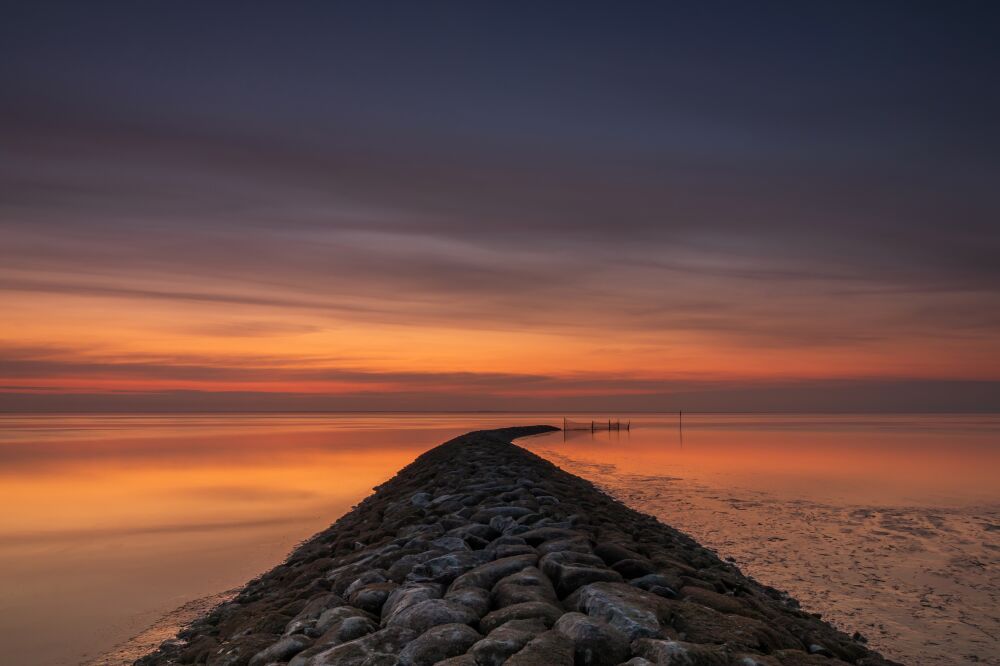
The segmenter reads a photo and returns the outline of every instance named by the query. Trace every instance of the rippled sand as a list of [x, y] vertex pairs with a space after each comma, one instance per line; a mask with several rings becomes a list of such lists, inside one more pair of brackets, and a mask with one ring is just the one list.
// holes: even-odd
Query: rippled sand
[[1000, 506], [991, 505], [956, 508], [836, 504], [780, 497], [762, 490], [731, 492], [713, 485], [684, 478], [623, 472], [617, 465], [584, 460], [561, 448], [546, 446], [533, 449], [569, 471], [592, 480], [611, 495], [686, 532], [758, 580], [788, 592], [809, 609], [848, 632], [860, 631], [879, 652], [908, 664], [1000, 664]]

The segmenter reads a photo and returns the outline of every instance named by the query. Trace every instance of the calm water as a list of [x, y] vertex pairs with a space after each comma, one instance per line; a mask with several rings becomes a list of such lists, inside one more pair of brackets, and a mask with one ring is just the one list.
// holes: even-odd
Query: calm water
[[[94, 659], [136, 634], [153, 644], [175, 625], [158, 621], [179, 606], [229, 590], [277, 563], [296, 543], [326, 526], [423, 450], [470, 429], [529, 423], [561, 423], [561, 415], [492, 414], [60, 416], [0, 416], [0, 592], [0, 644], [11, 664], [74, 664]], [[634, 415], [631, 434], [562, 433], [524, 440], [521, 444], [596, 482], [636, 508], [660, 516], [736, 562], [761, 581], [789, 590], [813, 610], [851, 631], [859, 630], [881, 649], [912, 663], [998, 662], [998, 555], [1000, 551], [1000, 416], [686, 416], [682, 434], [675, 416]]]

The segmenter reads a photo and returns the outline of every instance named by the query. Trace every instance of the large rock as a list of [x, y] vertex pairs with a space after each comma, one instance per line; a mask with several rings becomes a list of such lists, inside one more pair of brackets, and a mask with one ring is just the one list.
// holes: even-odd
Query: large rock
[[381, 622], [384, 626], [399, 612], [413, 605], [429, 599], [440, 598], [442, 594], [442, 586], [435, 583], [405, 583], [392, 591], [383, 606], [381, 613]]
[[350, 606], [341, 606], [326, 610], [317, 620], [313, 631], [325, 641], [336, 639], [341, 641], [353, 639], [365, 634], [370, 633], [378, 628], [372, 616], [357, 608]]
[[738, 615], [728, 615], [695, 603], [664, 600], [670, 607], [671, 623], [681, 639], [692, 643], [725, 643], [729, 645], [764, 652], [770, 652], [780, 649], [806, 649], [805, 645], [786, 631], [776, 626], [766, 624], [758, 620]]
[[596, 545], [593, 552], [598, 556], [608, 565], [613, 565], [619, 561], [627, 559], [644, 559], [640, 554], [619, 544], [606, 542]]
[[449, 584], [459, 576], [469, 570], [482, 564], [484, 560], [482, 551], [474, 552], [470, 550], [459, 550], [426, 561], [415, 565], [407, 576], [407, 580], [419, 582], [427, 581], [445, 584]]
[[374, 583], [360, 588], [352, 593], [349, 598], [351, 604], [377, 617], [380, 615], [382, 608], [392, 591], [398, 587], [397, 583], [390, 581]]
[[615, 666], [629, 657], [629, 638], [623, 633], [602, 620], [572, 611], [561, 616], [553, 628], [573, 641], [576, 666]]
[[557, 596], [550, 580], [542, 571], [534, 567], [528, 567], [516, 573], [501, 579], [494, 587], [492, 591], [492, 599], [495, 607], [500, 608], [518, 603], [533, 601], [540, 601], [554, 604], [558, 603]]
[[505, 662], [505, 666], [574, 666], [574, 656], [573, 643], [564, 635], [554, 630], [550, 630], [531, 640], [526, 646], [516, 653]]
[[281, 639], [265, 649], [259, 652], [250, 659], [249, 666], [263, 666], [272, 662], [285, 662], [312, 645], [312, 640], [300, 634], [295, 634]]
[[501, 625], [512, 620], [531, 619], [537, 618], [543, 622], [547, 627], [551, 627], [559, 617], [563, 614], [563, 610], [552, 604], [541, 602], [524, 602], [499, 609], [488, 614], [480, 620], [480, 629], [487, 634]]
[[512, 655], [519, 651], [530, 641], [547, 630], [546, 625], [539, 618], [520, 620], [512, 620], [507, 622], [490, 632], [488, 636], [474, 644], [470, 651], [479, 666], [500, 666]]
[[661, 618], [670, 617], [666, 599], [626, 584], [598, 582], [582, 587], [565, 600], [565, 607], [602, 619], [628, 636], [631, 641], [640, 638], [656, 638], [661, 636]]
[[399, 655], [399, 666], [432, 666], [446, 659], [463, 654], [477, 641], [481, 638], [480, 634], [466, 624], [444, 624], [431, 628], [405, 646]]
[[429, 599], [410, 606], [400, 611], [391, 617], [387, 623], [389, 627], [395, 626], [411, 630], [419, 634], [435, 626], [455, 623], [471, 625], [479, 621], [479, 617], [468, 608], [453, 601], [442, 599]]
[[387, 627], [371, 634], [333, 647], [316, 655], [308, 662], [309, 666], [357, 666], [381, 655], [397, 655], [405, 645], [416, 636], [415, 632], [403, 627]]
[[753, 657], [745, 656], [735, 657], [725, 646], [696, 644], [670, 640], [640, 639], [633, 644], [633, 650], [637, 655], [658, 665], [661, 664], [687, 666], [753, 666], [766, 666], [769, 662], [760, 661], [758, 665]]
[[476, 587], [467, 587], [454, 590], [450, 590], [446, 593], [445, 598], [468, 608], [479, 617], [488, 613], [491, 607], [491, 601], [490, 592], [482, 588]]
[[555, 583], [555, 588], [560, 597], [565, 596], [584, 585], [597, 582], [623, 582], [622, 576], [614, 570], [606, 568], [603, 561], [595, 555], [571, 551], [563, 551], [549, 553], [541, 558], [540, 567]]
[[500, 506], [481, 509], [472, 516], [471, 520], [478, 523], [489, 523], [492, 518], [497, 517], [505, 517], [516, 518], [533, 513], [530, 509], [518, 506]]
[[526, 554], [496, 560], [479, 566], [459, 576], [451, 585], [450, 590], [460, 589], [464, 587], [479, 587], [489, 590], [501, 579], [537, 563], [538, 559], [535, 555]]

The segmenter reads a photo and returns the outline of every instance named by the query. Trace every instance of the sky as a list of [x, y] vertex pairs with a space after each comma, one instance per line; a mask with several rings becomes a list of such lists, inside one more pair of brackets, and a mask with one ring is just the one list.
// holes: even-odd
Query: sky
[[418, 410], [1000, 411], [1000, 14], [992, 2], [395, 3], [98, 1], [4, 6], [0, 36], [0, 410]]

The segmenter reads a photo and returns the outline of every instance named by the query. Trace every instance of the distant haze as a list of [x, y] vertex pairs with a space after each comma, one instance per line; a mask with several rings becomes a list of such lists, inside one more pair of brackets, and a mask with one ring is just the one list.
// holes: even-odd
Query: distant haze
[[0, 36], [0, 410], [418, 410], [1000, 411], [1000, 40], [1000, 12], [993, 3], [610, 3], [599, 9], [578, 3], [226, 3], [26, 3], [4, 10]]

